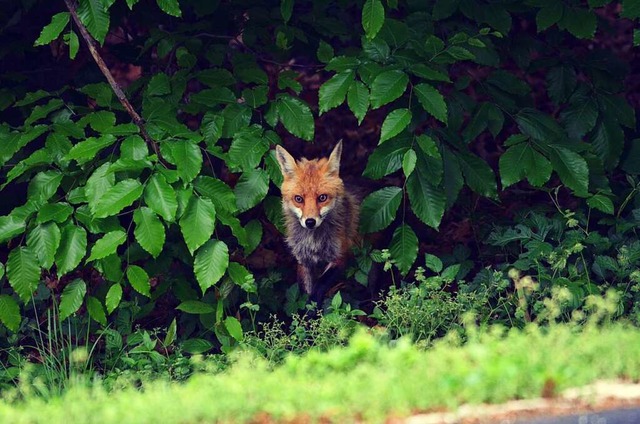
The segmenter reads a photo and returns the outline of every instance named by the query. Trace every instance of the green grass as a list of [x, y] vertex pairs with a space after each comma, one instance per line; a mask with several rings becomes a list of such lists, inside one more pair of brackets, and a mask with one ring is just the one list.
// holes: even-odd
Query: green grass
[[568, 387], [587, 384], [597, 379], [621, 377], [636, 379], [640, 376], [640, 329], [613, 323], [603, 328], [557, 325], [546, 328], [531, 326], [522, 331], [514, 330], [506, 332], [497, 328], [482, 332], [470, 331], [470, 341], [461, 345], [452, 334], [425, 351], [401, 340], [392, 347], [363, 332], [357, 334], [346, 348], [337, 348], [325, 353], [313, 351], [301, 356], [289, 356], [282, 365], [270, 368], [267, 362], [247, 353], [239, 354], [237, 362], [226, 371], [215, 375], [203, 373], [192, 377], [185, 383], [155, 382], [145, 385], [143, 389], [127, 388], [109, 393], [98, 383], [73, 387], [60, 397], [48, 400], [35, 397], [13, 401], [8, 394], [0, 404], [0, 423], [79, 423], [83, 422], [118, 423], [163, 423], [246, 422], [263, 412], [276, 419], [290, 419], [300, 414], [313, 419], [323, 416], [339, 422], [347, 422], [362, 418], [369, 422], [382, 422], [387, 415], [399, 416], [440, 407], [454, 408], [463, 403], [495, 402], [539, 396], [546, 383], [553, 382], [558, 391]]

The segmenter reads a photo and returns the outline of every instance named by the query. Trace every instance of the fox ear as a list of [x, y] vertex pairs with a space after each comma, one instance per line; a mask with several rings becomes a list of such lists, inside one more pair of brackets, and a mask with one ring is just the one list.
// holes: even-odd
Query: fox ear
[[342, 151], [342, 140], [340, 140], [334, 148], [328, 160], [328, 173], [338, 175], [339, 173], [340, 163]]
[[292, 155], [287, 152], [284, 148], [277, 144], [276, 149], [276, 157], [280, 167], [283, 176], [287, 176], [292, 175], [297, 167], [296, 162]]

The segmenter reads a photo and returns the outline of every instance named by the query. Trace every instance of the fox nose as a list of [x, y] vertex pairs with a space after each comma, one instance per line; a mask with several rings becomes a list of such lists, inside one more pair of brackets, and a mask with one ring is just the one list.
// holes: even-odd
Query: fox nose
[[312, 229], [316, 226], [316, 220], [312, 218], [309, 218], [305, 220], [305, 224], [307, 228]]

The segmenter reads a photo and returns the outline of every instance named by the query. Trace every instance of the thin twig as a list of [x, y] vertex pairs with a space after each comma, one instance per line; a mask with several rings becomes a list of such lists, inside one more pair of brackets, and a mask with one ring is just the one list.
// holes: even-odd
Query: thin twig
[[140, 133], [143, 138], [152, 148], [160, 161], [161, 158], [160, 151], [156, 142], [150, 137], [145, 128], [144, 121], [136, 111], [126, 97], [122, 89], [116, 81], [96, 48], [95, 41], [79, 18], [76, 11], [76, 7], [73, 0], [64, 0], [67, 7], [94, 60], [103, 74], [106, 78], [113, 91], [120, 102], [131, 117], [134, 123], [139, 127]]

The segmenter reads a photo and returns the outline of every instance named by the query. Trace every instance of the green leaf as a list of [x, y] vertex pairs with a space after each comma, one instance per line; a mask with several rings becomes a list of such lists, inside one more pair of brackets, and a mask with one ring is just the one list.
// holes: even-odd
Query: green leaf
[[75, 279], [64, 288], [61, 298], [59, 309], [59, 317], [61, 322], [73, 314], [78, 311], [83, 302], [86, 291], [86, 283], [80, 279]]
[[57, 98], [52, 98], [47, 104], [35, 106], [29, 116], [24, 122], [25, 125], [30, 125], [37, 121], [46, 117], [52, 112], [60, 108], [64, 103], [61, 99]]
[[216, 284], [223, 276], [229, 264], [229, 254], [227, 245], [223, 242], [218, 240], [210, 240], [198, 250], [194, 263], [194, 272], [201, 289], [204, 294], [208, 288]]
[[404, 154], [402, 162], [402, 167], [405, 178], [408, 178], [413, 172], [416, 166], [417, 158], [416, 152], [412, 148]]
[[217, 211], [225, 210], [231, 213], [235, 213], [237, 211], [235, 194], [231, 188], [222, 181], [212, 177], [206, 176], [198, 176], [194, 182], [194, 188], [198, 193], [212, 201]]
[[622, 11], [620, 15], [625, 18], [634, 19], [640, 18], [640, 4], [635, 0], [622, 0]]
[[251, 89], [244, 89], [242, 92], [242, 97], [247, 105], [254, 109], [264, 105], [268, 102], [268, 97], [269, 87], [265, 85], [261, 85]]
[[6, 266], [6, 272], [9, 283], [21, 300], [26, 303], [36, 289], [40, 280], [40, 268], [38, 264], [38, 258], [31, 248], [27, 247], [15, 247], [9, 254]]
[[120, 303], [122, 296], [123, 292], [121, 284], [116, 283], [111, 286], [108, 291], [106, 297], [105, 303], [108, 313], [110, 314], [117, 308]]
[[26, 225], [24, 220], [14, 216], [10, 215], [6, 216], [0, 216], [0, 243], [3, 243], [24, 232]]
[[406, 74], [399, 70], [391, 70], [380, 73], [374, 80], [371, 86], [371, 90], [370, 99], [372, 108], [376, 109], [400, 97], [405, 91], [409, 80]]
[[597, 20], [594, 12], [586, 9], [576, 8], [566, 8], [562, 18], [561, 24], [565, 26], [568, 31], [575, 36], [582, 39], [593, 38], [595, 34], [597, 26]]
[[447, 125], [447, 106], [443, 97], [437, 89], [426, 83], [422, 83], [414, 86], [414, 91], [424, 109], [437, 119]]
[[126, 232], [119, 230], [113, 231], [106, 234], [95, 242], [90, 255], [86, 262], [89, 262], [101, 259], [116, 253], [118, 247], [126, 241]]
[[549, 96], [554, 103], [559, 104], [567, 100], [575, 90], [577, 85], [577, 77], [573, 67], [562, 65], [553, 68], [549, 70], [546, 77], [547, 89]]
[[57, 191], [62, 179], [62, 174], [57, 171], [44, 171], [37, 174], [30, 182], [27, 189], [27, 195], [29, 200], [36, 202], [43, 202], [49, 200]]
[[138, 266], [134, 265], [130, 265], [126, 271], [126, 275], [129, 282], [135, 291], [147, 297], [150, 297], [150, 282], [149, 277], [145, 270]]
[[50, 222], [50, 223], [38, 225], [29, 232], [27, 236], [27, 244], [36, 255], [38, 258], [38, 262], [41, 267], [48, 270], [53, 265], [56, 251], [59, 247], [61, 240], [61, 231], [55, 223]]
[[377, 147], [369, 157], [367, 165], [362, 175], [372, 179], [379, 179], [396, 171], [402, 167], [402, 162], [405, 154], [411, 147], [412, 141], [412, 137], [405, 137], [401, 136], [390, 140]]
[[433, 170], [429, 169], [423, 155], [419, 155], [416, 167], [414, 171], [406, 180], [406, 187], [412, 210], [419, 219], [427, 225], [437, 229], [444, 213], [446, 198], [444, 191], [434, 181], [434, 177]]
[[174, 318], [168, 328], [165, 338], [163, 342], [164, 346], [168, 346], [172, 344], [173, 344], [176, 339], [177, 327], [177, 323], [176, 318]]
[[180, 227], [186, 244], [189, 250], [192, 254], [210, 238], [212, 234], [215, 226], [216, 210], [211, 200], [199, 198], [198, 196], [192, 196], [185, 211], [180, 220]]
[[144, 198], [145, 202], [152, 210], [163, 218], [166, 222], [174, 222], [178, 205], [175, 192], [172, 186], [167, 183], [165, 177], [161, 174], [155, 173], [148, 181], [144, 189]]
[[161, 72], [154, 75], [149, 81], [146, 91], [147, 95], [154, 95], [159, 96], [171, 93], [170, 80], [167, 74]]
[[540, 187], [548, 181], [551, 175], [552, 169], [551, 163], [528, 143], [520, 143], [511, 147], [500, 157], [499, 166], [503, 189], [521, 180], [526, 177], [533, 186]]
[[389, 226], [395, 217], [402, 198], [402, 189], [398, 187], [385, 187], [370, 194], [363, 200], [361, 210], [360, 230], [364, 233], [368, 233], [381, 230]]
[[203, 157], [199, 147], [197, 144], [189, 141], [181, 140], [171, 144], [171, 154], [172, 152], [174, 162], [177, 167], [178, 174], [185, 183], [191, 182], [200, 172], [203, 161]]
[[10, 330], [15, 333], [19, 328], [22, 319], [19, 306], [15, 300], [11, 296], [7, 295], [0, 295], [0, 321]]
[[313, 139], [315, 130], [313, 116], [309, 107], [300, 100], [284, 94], [278, 101], [277, 106], [278, 114], [283, 125], [290, 133], [305, 140], [309, 141]]
[[204, 302], [196, 300], [187, 300], [178, 305], [176, 308], [177, 309], [187, 313], [194, 314], [204, 314], [215, 313], [216, 311], [214, 306]]
[[93, 129], [98, 132], [106, 132], [114, 127], [116, 122], [116, 118], [114, 113], [110, 111], [101, 110], [101, 111], [94, 112], [87, 115], [81, 119], [81, 125], [88, 124]]
[[406, 276], [416, 260], [418, 252], [418, 238], [412, 229], [407, 225], [400, 225], [394, 232], [389, 249], [392, 259], [394, 259], [397, 267], [400, 271], [402, 276]]
[[224, 117], [221, 115], [215, 114], [211, 112], [206, 112], [202, 120], [201, 127], [201, 131], [204, 137], [206, 142], [209, 147], [214, 145], [219, 140], [222, 135], [222, 131], [224, 126]]
[[182, 344], [182, 349], [186, 352], [192, 354], [201, 354], [206, 352], [210, 350], [214, 347], [212, 343], [204, 339], [196, 338], [185, 340]]
[[410, 124], [412, 117], [411, 110], [404, 108], [393, 110], [387, 117], [386, 117], [382, 125], [379, 144], [381, 144], [385, 141], [397, 135], [405, 129]]
[[98, 138], [90, 137], [73, 146], [72, 148], [65, 157], [66, 160], [76, 160], [81, 165], [95, 158], [101, 150], [111, 145], [116, 141], [116, 137], [111, 134], [104, 134]]
[[232, 104], [237, 102], [236, 95], [229, 89], [225, 87], [217, 87], [213, 89], [205, 89], [190, 96], [190, 100], [208, 107], [213, 107], [220, 104]]
[[158, 5], [163, 12], [172, 16], [177, 17], [181, 17], [182, 13], [179, 5], [178, 0], [156, 0]]
[[66, 203], [49, 203], [44, 205], [39, 209], [35, 223], [40, 224], [52, 221], [59, 223], [66, 221], [73, 211], [73, 207]]
[[59, 278], [71, 271], [77, 267], [86, 253], [87, 243], [87, 237], [86, 232], [83, 228], [69, 224], [62, 231], [60, 245], [56, 253], [55, 258]]
[[476, 56], [466, 48], [459, 46], [449, 46], [446, 51], [453, 59], [460, 60], [472, 60], [476, 58]]
[[234, 189], [236, 201], [236, 205], [239, 211], [243, 212], [257, 205], [267, 194], [269, 186], [269, 177], [267, 173], [260, 169], [254, 169], [242, 173], [239, 180]]
[[587, 199], [587, 203], [590, 207], [601, 211], [607, 214], [614, 215], [614, 207], [613, 203], [611, 199], [601, 194], [595, 194]]
[[563, 2], [552, 1], [546, 3], [545, 6], [540, 9], [536, 15], [536, 19], [537, 31], [538, 33], [543, 31], [555, 24], [559, 22], [562, 18], [563, 14]]
[[599, 95], [598, 98], [607, 116], [616, 120], [622, 125], [635, 130], [636, 124], [635, 109], [631, 107], [624, 97], [613, 95]]
[[136, 225], [134, 231], [134, 235], [136, 240], [144, 250], [151, 254], [155, 259], [161, 253], [165, 242], [165, 229], [157, 215], [149, 208], [145, 207], [141, 207], [134, 212], [133, 218]]
[[263, 156], [269, 149], [269, 142], [263, 136], [262, 128], [256, 125], [247, 128], [239, 129], [234, 136], [228, 152], [230, 162], [235, 165], [236, 163], [244, 171], [253, 169], [257, 167], [261, 161]]
[[353, 70], [347, 70], [336, 74], [322, 85], [319, 90], [319, 102], [320, 114], [321, 114], [340, 105], [344, 102], [345, 98], [350, 87], [354, 81], [355, 73]]
[[293, 9], [294, 1], [295, 0], [281, 0], [280, 5], [280, 7], [281, 15], [285, 24], [288, 23], [291, 18]]
[[581, 99], [580, 100], [572, 104], [560, 114], [563, 123], [570, 137], [577, 139], [579, 139], [594, 128], [598, 115], [598, 111], [595, 103], [592, 99], [587, 100]]
[[107, 326], [107, 320], [104, 308], [101, 302], [96, 298], [92, 296], [88, 296], [86, 302], [87, 311], [92, 319], [99, 323], [103, 326]]
[[243, 246], [245, 255], [248, 256], [257, 248], [260, 243], [262, 239], [263, 233], [263, 229], [260, 221], [256, 220], [251, 220], [246, 224], [245, 228], [247, 236], [247, 242]]
[[385, 11], [381, 1], [379, 0], [366, 0], [362, 10], [362, 24], [366, 37], [370, 40], [374, 39], [384, 24], [385, 18]]
[[237, 342], [241, 342], [243, 339], [243, 332], [242, 327], [240, 323], [236, 318], [231, 316], [227, 316], [224, 321], [224, 324], [227, 331]]
[[196, 75], [197, 79], [204, 84], [213, 88], [225, 86], [230, 86], [235, 85], [236, 81], [233, 75], [228, 70], [219, 68], [211, 68], [200, 71]]
[[241, 128], [246, 127], [249, 125], [252, 115], [252, 109], [245, 105], [239, 104], [231, 104], [226, 106], [222, 113], [223, 122], [222, 137], [226, 138], [230, 138]]
[[349, 107], [354, 114], [354, 115], [358, 120], [358, 124], [361, 124], [369, 108], [369, 89], [361, 82], [354, 80], [349, 88], [347, 95], [347, 102]]
[[255, 281], [255, 277], [243, 266], [236, 262], [230, 262], [228, 267], [227, 272], [233, 283], [239, 286], [245, 291], [249, 293], [257, 293], [257, 286]]
[[469, 153], [462, 153], [458, 156], [461, 169], [464, 175], [466, 183], [472, 190], [481, 195], [492, 198], [497, 198], [497, 186], [495, 176], [492, 170], [486, 162], [477, 156]]
[[551, 151], [550, 158], [553, 168], [558, 174], [563, 183], [568, 187], [573, 190], [577, 196], [586, 196], [588, 190], [589, 174], [589, 169], [585, 160], [577, 153], [557, 145], [551, 145]]
[[514, 117], [520, 129], [524, 134], [528, 135], [534, 139], [548, 143], [555, 140], [563, 138], [564, 132], [562, 128], [553, 118], [534, 109], [528, 108], [524, 108]]
[[624, 132], [618, 123], [614, 118], [606, 117], [598, 123], [595, 130], [590, 134], [589, 139], [593, 147], [594, 151], [602, 161], [606, 169], [610, 170], [616, 167], [622, 155], [624, 147]]
[[89, 32], [100, 44], [104, 43], [109, 27], [110, 15], [105, 6], [103, 0], [80, 0], [77, 10], [78, 16]]
[[321, 39], [317, 51], [317, 57], [320, 62], [324, 63], [328, 63], [334, 56], [334, 51], [332, 46]]
[[142, 195], [143, 187], [139, 181], [134, 179], [128, 179], [121, 181], [106, 191], [102, 198], [97, 201], [95, 209], [95, 218], [102, 218], [118, 214], [121, 211], [132, 204]]
[[50, 23], [43, 28], [40, 35], [33, 45], [38, 46], [49, 44], [57, 38], [63, 30], [69, 23], [70, 16], [69, 12], [63, 12], [53, 15]]
[[409, 72], [415, 75], [424, 79], [434, 81], [451, 82], [451, 81], [448, 75], [442, 72], [436, 70], [424, 64], [420, 63], [410, 67]]
[[426, 253], [428, 254], [425, 254], [425, 264], [427, 268], [436, 273], [440, 273], [441, 272], [443, 268], [443, 264], [441, 260], [437, 256], [430, 254]]

